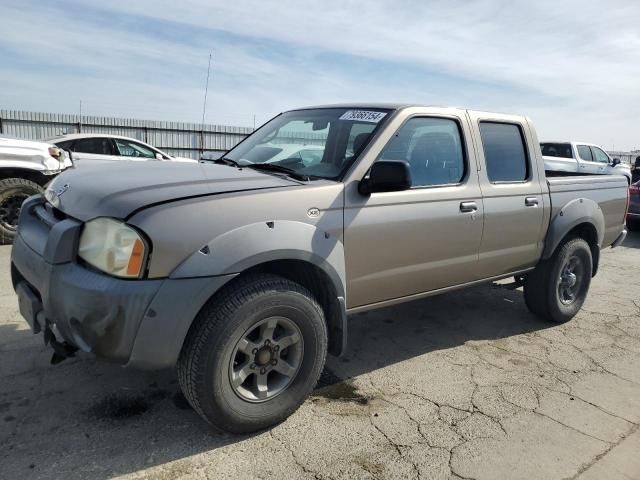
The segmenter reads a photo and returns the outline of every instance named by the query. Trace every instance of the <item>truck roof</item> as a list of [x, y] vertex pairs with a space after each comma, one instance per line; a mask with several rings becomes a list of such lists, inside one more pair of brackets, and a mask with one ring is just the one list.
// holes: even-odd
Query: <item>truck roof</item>
[[541, 143], [547, 143], [570, 144], [577, 145], [577, 144], [581, 145], [594, 146], [600, 148], [604, 148], [600, 145], [589, 142], [578, 141], [564, 140], [545, 140], [540, 142]]
[[358, 102], [354, 102], [350, 103], [343, 103], [316, 105], [290, 109], [290, 111], [294, 111], [325, 108], [338, 108], [361, 109], [382, 109], [399, 110], [407, 108], [413, 108], [417, 107], [422, 108], [433, 108], [452, 109], [480, 113], [485, 113], [493, 115], [510, 115], [522, 117], [526, 117], [524, 115], [504, 112], [492, 112], [468, 109], [463, 107], [442, 105], [409, 103], [383, 102], [372, 102], [368, 103]]

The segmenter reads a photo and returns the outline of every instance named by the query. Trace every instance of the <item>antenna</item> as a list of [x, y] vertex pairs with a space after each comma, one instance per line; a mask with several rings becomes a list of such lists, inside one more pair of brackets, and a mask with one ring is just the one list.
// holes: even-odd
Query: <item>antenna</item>
[[212, 57], [212, 53], [210, 53], [209, 58], [207, 73], [206, 83], [205, 90], [203, 106], [202, 119], [201, 124], [203, 129], [204, 126], [206, 109], [206, 108], [208, 89], [209, 84], [210, 70]]

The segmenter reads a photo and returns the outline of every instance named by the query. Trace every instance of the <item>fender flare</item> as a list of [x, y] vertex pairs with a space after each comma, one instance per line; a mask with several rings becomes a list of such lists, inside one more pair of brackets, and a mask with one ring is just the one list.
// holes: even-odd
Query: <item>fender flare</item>
[[315, 265], [323, 270], [331, 279], [338, 295], [344, 297], [346, 289], [346, 276], [343, 244], [338, 238], [310, 224], [293, 221], [274, 221], [249, 224], [227, 232], [213, 239], [176, 267], [169, 277], [173, 279], [224, 275], [240, 273], [254, 266], [276, 260], [303, 260]]
[[562, 240], [572, 229], [581, 224], [590, 224], [595, 228], [597, 236], [597, 241], [596, 248], [599, 250], [602, 244], [605, 230], [605, 223], [604, 216], [599, 205], [595, 201], [585, 198], [579, 198], [571, 201], [564, 206], [556, 215], [549, 226], [546, 236], [542, 259], [547, 259], [551, 257]]

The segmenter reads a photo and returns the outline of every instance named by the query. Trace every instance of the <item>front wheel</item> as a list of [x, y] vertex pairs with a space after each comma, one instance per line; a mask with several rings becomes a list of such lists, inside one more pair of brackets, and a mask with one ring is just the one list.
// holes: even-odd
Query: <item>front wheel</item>
[[9, 178], [0, 181], [0, 245], [11, 244], [16, 236], [19, 216], [22, 204], [28, 197], [43, 192], [42, 188], [36, 183], [26, 179], [20, 178]]
[[256, 274], [233, 282], [203, 308], [187, 336], [177, 367], [180, 385], [189, 403], [211, 425], [222, 430], [237, 433], [246, 433], [266, 428], [283, 421], [299, 407], [315, 386], [325, 362], [327, 347], [327, 331], [322, 309], [308, 290], [296, 283], [278, 276], [266, 274]]
[[627, 220], [626, 225], [627, 229], [631, 232], [640, 232], [640, 220], [632, 219], [634, 220]]
[[592, 275], [592, 254], [588, 244], [583, 238], [575, 238], [567, 240], [559, 246], [554, 254], [550, 259], [541, 261], [535, 270], [526, 275], [524, 285], [524, 292], [525, 302], [530, 311], [541, 318], [558, 323], [563, 323], [574, 317], [582, 306], [586, 298], [589, 288]]

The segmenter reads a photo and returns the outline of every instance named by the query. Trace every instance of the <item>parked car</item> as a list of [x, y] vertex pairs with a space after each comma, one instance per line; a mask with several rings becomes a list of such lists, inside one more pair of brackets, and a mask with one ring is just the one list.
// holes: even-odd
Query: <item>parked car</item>
[[18, 139], [0, 136], [0, 244], [10, 244], [15, 236], [21, 206], [24, 200], [29, 196], [43, 192], [43, 187], [56, 175], [72, 165], [68, 155], [63, 151], [52, 144]]
[[124, 160], [141, 161], [157, 160], [164, 161], [197, 162], [197, 160], [181, 157], [174, 157], [150, 145], [135, 139], [116, 135], [96, 134], [72, 134], [51, 138], [47, 140], [60, 148], [72, 152], [74, 163], [81, 165], [86, 161], [120, 161]]
[[625, 175], [630, 185], [632, 178], [630, 166], [623, 164], [616, 158], [612, 159], [600, 146], [588, 143], [580, 142], [544, 142], [540, 144], [544, 161], [545, 170], [549, 172], [563, 172], [583, 174], [598, 174]]
[[636, 232], [640, 231], [640, 180], [630, 186], [629, 191], [629, 206], [626, 218], [626, 222], [627, 228], [631, 231]]
[[[58, 362], [79, 349], [130, 367], [149, 368], [177, 367], [180, 386], [194, 410], [213, 426], [237, 433], [267, 428], [287, 418], [315, 387], [328, 353], [339, 355], [347, 348], [347, 315], [508, 277], [524, 287], [524, 300], [530, 311], [544, 320], [561, 323], [570, 320], [582, 307], [603, 248], [618, 246], [626, 236], [624, 225], [628, 186], [622, 176], [572, 176], [547, 179], [533, 123], [525, 117], [438, 107], [375, 105], [347, 105], [293, 110], [275, 117], [220, 159], [226, 165], [159, 162], [143, 166], [130, 162], [96, 168], [75, 169], [58, 177], [44, 195], [30, 199], [21, 212], [19, 234], [11, 252], [12, 278], [22, 313], [35, 332], [44, 332]], [[251, 161], [255, 153], [293, 123], [309, 127], [321, 137], [325, 147], [320, 163]]]

